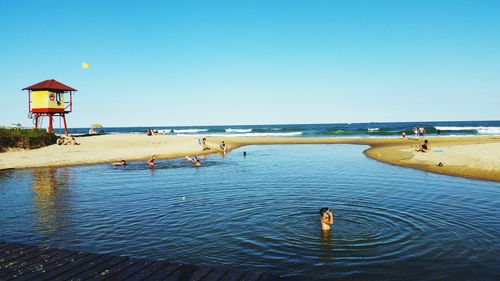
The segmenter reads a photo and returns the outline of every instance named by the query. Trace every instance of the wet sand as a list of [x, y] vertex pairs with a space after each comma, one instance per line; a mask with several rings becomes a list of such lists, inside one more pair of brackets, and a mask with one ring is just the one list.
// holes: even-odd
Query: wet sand
[[[203, 151], [198, 144], [198, 137], [176, 136], [151, 136], [128, 134], [113, 134], [109, 135], [76, 138], [80, 145], [53, 145], [39, 149], [31, 150], [13, 151], [0, 153], [0, 170], [16, 168], [26, 168], [106, 163], [118, 161], [123, 159], [129, 161], [145, 161], [155, 153], [159, 159], [177, 158], [187, 155], [198, 155], [221, 152], [217, 145], [223, 140], [233, 149], [247, 145], [290, 144], [354, 144], [371, 146], [363, 153], [369, 157], [386, 163], [455, 176], [495, 181], [500, 181], [500, 137], [491, 136], [471, 137], [433, 137], [427, 138], [431, 143], [432, 151], [427, 153], [415, 152], [421, 141], [411, 139], [389, 138], [283, 138], [260, 137], [234, 138], [208, 137], [207, 144], [212, 150]], [[436, 166], [441, 161], [444, 166]]]

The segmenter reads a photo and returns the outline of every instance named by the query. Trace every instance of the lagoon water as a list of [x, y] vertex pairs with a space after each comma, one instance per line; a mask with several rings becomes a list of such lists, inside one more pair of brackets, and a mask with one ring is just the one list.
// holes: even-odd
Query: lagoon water
[[[247, 269], [263, 269], [286, 275], [296, 274], [325, 279], [335, 278], [399, 280], [428, 279], [499, 279], [500, 257], [500, 183], [463, 179], [392, 166], [366, 158], [361, 152], [367, 147], [350, 145], [281, 145], [244, 147], [225, 156], [212, 155], [203, 160], [204, 166], [197, 169], [182, 159], [159, 161], [153, 171], [137, 161], [124, 168], [101, 165], [21, 170], [0, 172], [0, 240], [27, 243], [72, 249], [199, 264], [222, 265]], [[318, 209], [325, 206], [333, 209], [335, 219], [332, 232], [326, 236], [320, 231]], [[241, 155], [247, 150], [247, 158]]]

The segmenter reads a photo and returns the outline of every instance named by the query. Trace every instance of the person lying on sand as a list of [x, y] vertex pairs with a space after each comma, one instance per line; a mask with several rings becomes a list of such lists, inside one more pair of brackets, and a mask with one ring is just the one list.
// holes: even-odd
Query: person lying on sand
[[329, 209], [330, 208], [321, 208], [319, 212], [321, 216], [320, 223], [321, 221], [321, 227], [323, 231], [329, 231], [331, 228], [332, 223], [333, 225], [333, 215]]
[[154, 162], [156, 158], [156, 155], [153, 155], [148, 161], [149, 168], [150, 167], [154, 167]]
[[58, 137], [56, 141], [56, 144], [59, 145], [66, 145], [67, 143], [66, 139], [62, 137]]
[[127, 162], [124, 160], [119, 161], [121, 162], [116, 162], [110, 163], [114, 166], [123, 166], [123, 167], [127, 165]]
[[78, 143], [74, 137], [71, 137], [71, 139], [69, 143], [69, 144], [74, 145], [80, 145], [80, 143]]
[[429, 140], [424, 140], [424, 143], [420, 145], [420, 148], [415, 152], [425, 152], [423, 153], [430, 151], [431, 149], [430, 145], [428, 141]]

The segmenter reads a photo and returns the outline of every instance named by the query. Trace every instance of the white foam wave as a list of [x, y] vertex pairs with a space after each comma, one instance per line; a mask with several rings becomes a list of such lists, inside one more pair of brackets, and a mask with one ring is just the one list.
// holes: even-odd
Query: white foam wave
[[225, 130], [228, 133], [247, 133], [252, 132], [252, 129], [233, 129], [229, 128]]
[[380, 129], [378, 128], [368, 128], [368, 131], [373, 132], [373, 131], [377, 131]]
[[159, 135], [160, 134], [164, 134], [162, 135], [170, 133], [172, 130], [168, 129], [163, 129], [165, 130], [158, 130]]
[[174, 129], [173, 132], [176, 133], [195, 133], [204, 132], [208, 131], [208, 129]]
[[436, 130], [445, 131], [475, 131], [481, 134], [493, 135], [500, 134], [500, 127], [486, 127], [482, 126], [474, 127], [469, 127], [449, 126], [436, 126], [435, 128]]
[[[212, 134], [204, 135], [202, 136], [223, 137], [284, 137], [299, 136], [303, 134], [303, 132], [288, 132], [286, 133], [251, 133], [231, 134]], [[177, 136], [201, 136], [203, 135], [183, 134], [177, 134]]]

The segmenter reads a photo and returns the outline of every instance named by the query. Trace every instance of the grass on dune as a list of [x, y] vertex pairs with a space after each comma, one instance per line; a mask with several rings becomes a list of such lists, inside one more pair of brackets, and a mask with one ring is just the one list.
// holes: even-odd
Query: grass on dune
[[44, 130], [38, 129], [0, 129], [0, 152], [3, 152], [9, 148], [33, 149], [42, 147], [56, 143], [57, 136], [52, 133], [48, 133]]

